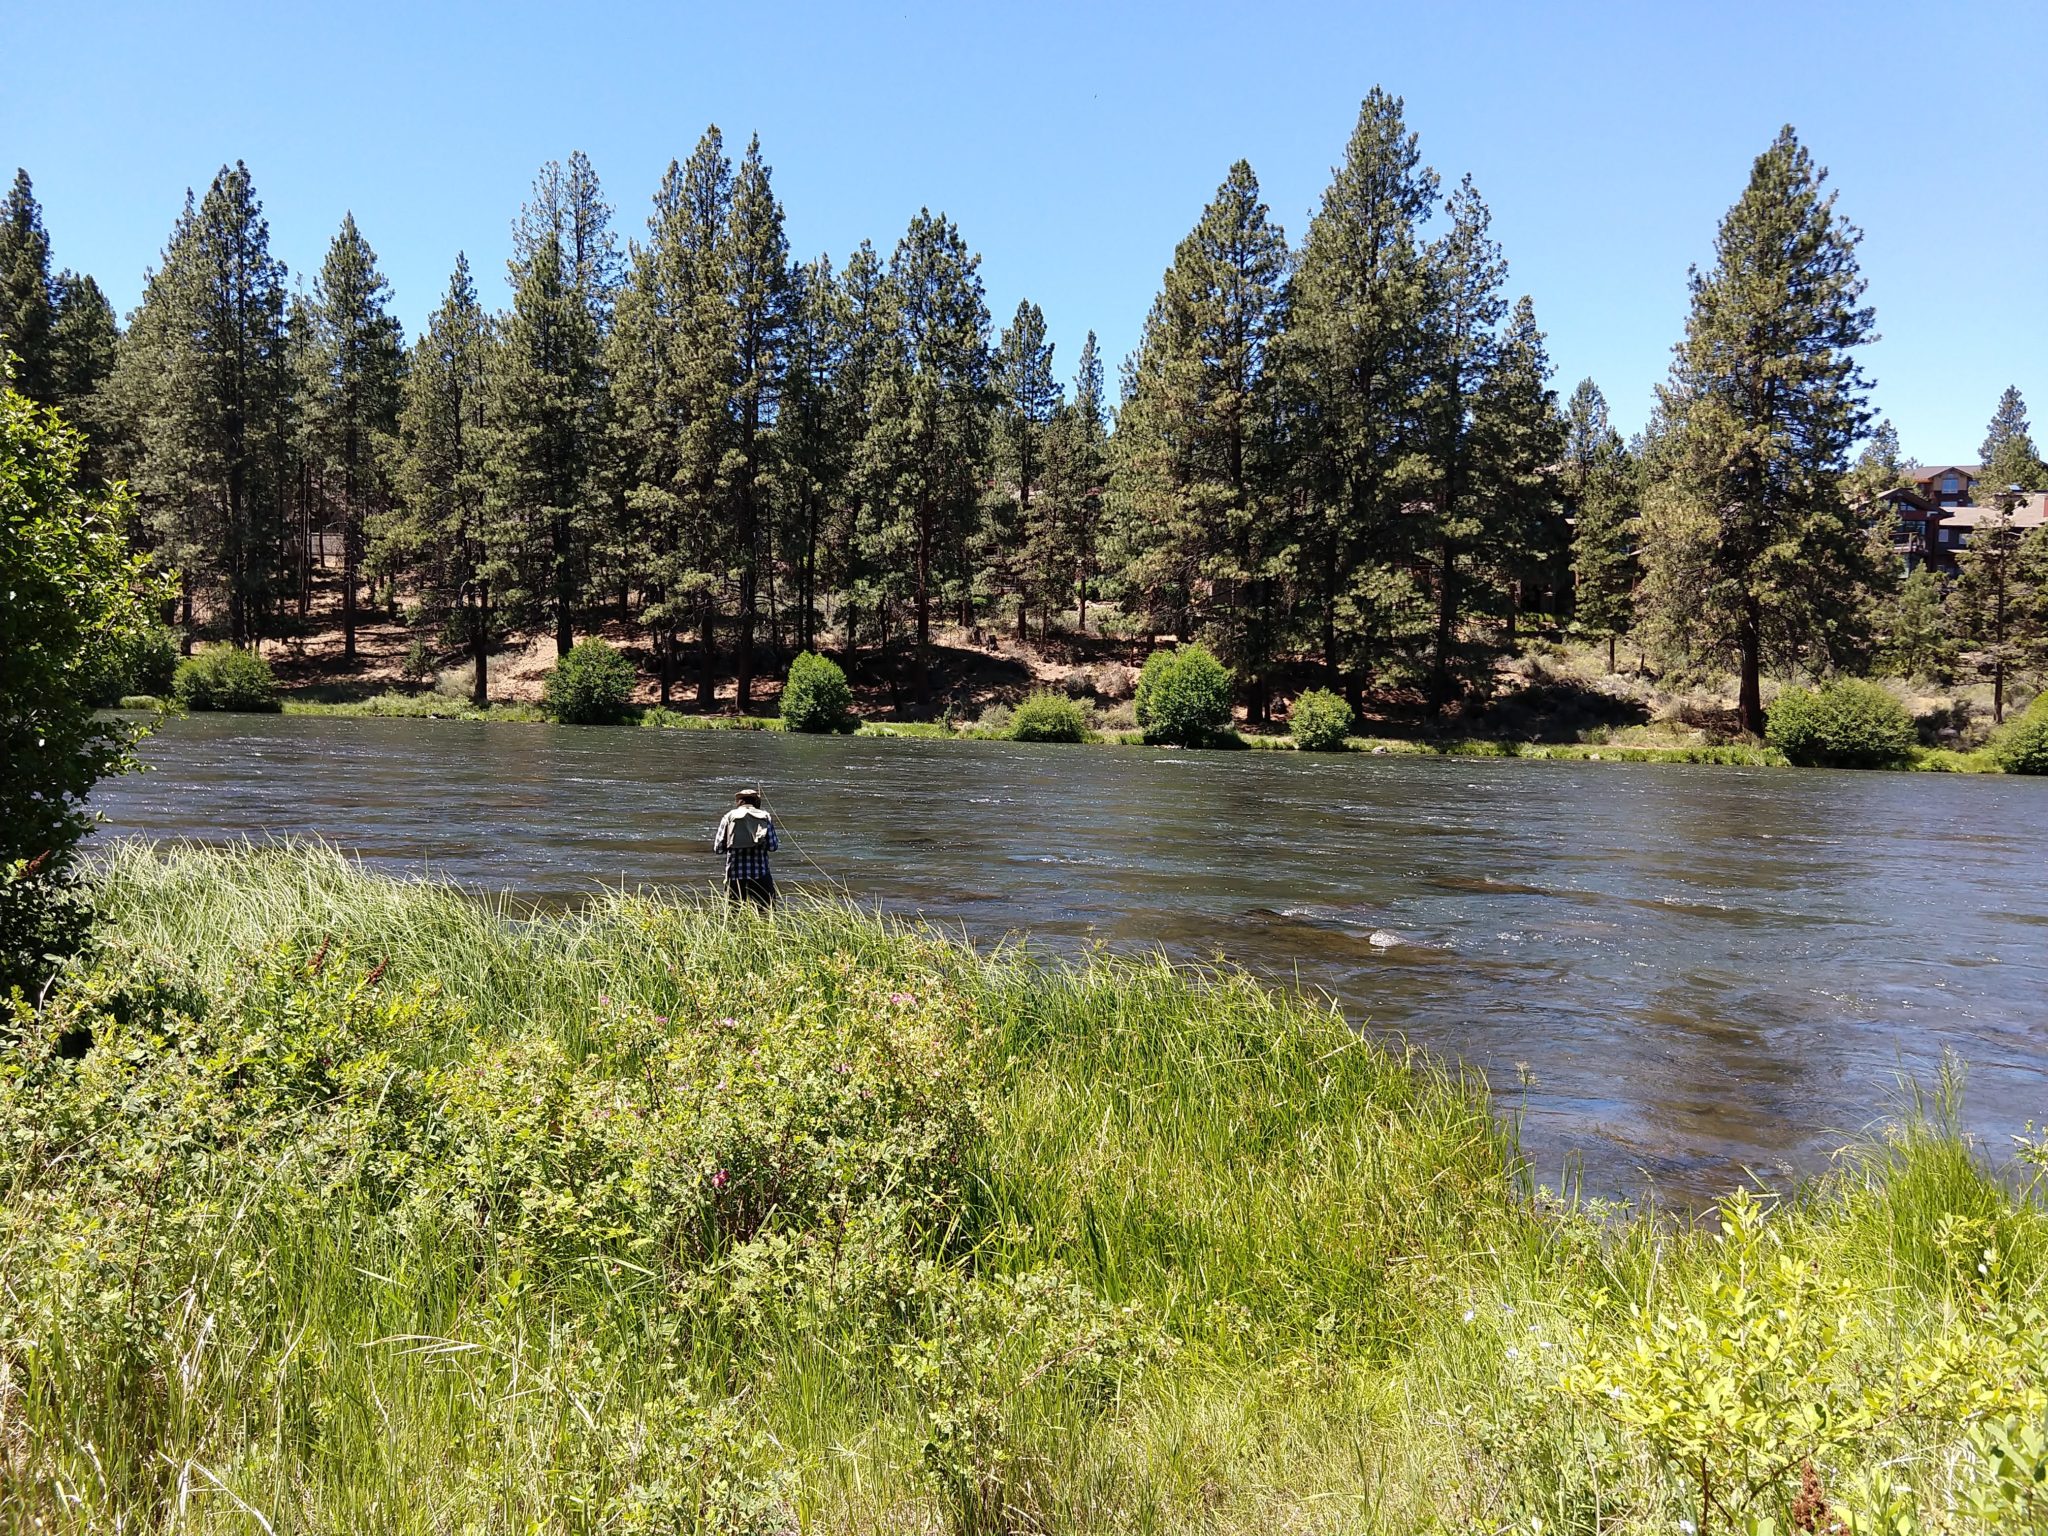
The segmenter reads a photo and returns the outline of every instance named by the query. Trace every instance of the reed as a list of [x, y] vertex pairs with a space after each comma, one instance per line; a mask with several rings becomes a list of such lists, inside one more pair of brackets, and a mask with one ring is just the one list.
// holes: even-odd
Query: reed
[[1956, 1133], [1949, 1079], [1812, 1187], [1733, 1198], [1700, 1220], [1535, 1191], [1481, 1085], [1431, 1058], [1363, 1037], [1328, 1006], [1231, 973], [1102, 956], [1068, 965], [822, 902], [756, 914], [654, 893], [611, 892], [559, 913], [430, 883], [379, 878], [323, 848], [154, 848], [122, 844], [99, 868], [100, 948], [40, 1016], [17, 1015], [0, 1062], [0, 1523], [44, 1531], [1627, 1531], [1792, 1529], [1808, 1468], [1832, 1518], [1899, 1518], [1887, 1531], [2024, 1529], [2026, 1435], [2046, 1410], [2048, 1228], [2031, 1182], [2038, 1151], [1998, 1175]]

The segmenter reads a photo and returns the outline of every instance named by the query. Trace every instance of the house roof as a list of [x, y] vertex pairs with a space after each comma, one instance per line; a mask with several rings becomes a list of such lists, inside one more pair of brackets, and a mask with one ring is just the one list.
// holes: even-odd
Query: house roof
[[1904, 471], [1916, 484], [1929, 484], [1939, 477], [1952, 471], [1974, 480], [1981, 474], [1982, 464], [1956, 464], [1952, 465], [1922, 466]]
[[[2031, 530], [2048, 524], [2048, 493], [2030, 493], [2014, 507], [2010, 522], [2014, 528]], [[1948, 509], [1942, 521], [1944, 525], [1961, 528], [1976, 528], [1998, 517], [1997, 507], [1968, 506]]]

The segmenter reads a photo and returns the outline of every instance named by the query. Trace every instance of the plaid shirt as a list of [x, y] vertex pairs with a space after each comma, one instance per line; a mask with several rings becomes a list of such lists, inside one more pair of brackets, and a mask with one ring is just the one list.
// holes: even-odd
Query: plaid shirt
[[779, 850], [779, 840], [774, 823], [770, 818], [765, 840], [751, 849], [741, 850], [730, 846], [729, 821], [722, 819], [714, 839], [713, 852], [724, 852], [726, 858], [725, 873], [727, 881], [771, 878], [768, 854]]

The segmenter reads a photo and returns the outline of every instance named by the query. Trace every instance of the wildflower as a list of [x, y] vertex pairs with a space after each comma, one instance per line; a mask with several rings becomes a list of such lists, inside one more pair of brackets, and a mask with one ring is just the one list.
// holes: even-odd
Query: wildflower
[[601, 993], [598, 997], [598, 1005], [607, 1007], [611, 1005], [612, 1000], [608, 993]]
[[658, 1024], [663, 1025], [668, 1025], [671, 1021], [668, 1015], [661, 1014], [653, 1015], [653, 1021]]
[[1681, 1518], [1678, 1522], [1678, 1530], [1688, 1536], [1693, 1536], [1697, 1529], [1695, 1523], [1689, 1519]]
[[737, 1028], [740, 1022], [734, 1017], [727, 1016], [721, 1018], [719, 1022], [721, 1026], [729, 1028]]
[[1516, 1361], [1520, 1359], [1520, 1353], [1519, 1349], [1511, 1346], [1505, 1352], [1506, 1359], [1510, 1361]]
[[1476, 1315], [1476, 1310], [1468, 1307], [1463, 1314], [1462, 1320], [1465, 1324], [1470, 1325], [1475, 1321]]
[[729, 1182], [729, 1173], [722, 1168], [712, 1173], [711, 1182], [715, 1189], [723, 1189]]
[[916, 1002], [915, 995], [897, 990], [889, 995], [889, 1001], [895, 1006], [911, 1006]]

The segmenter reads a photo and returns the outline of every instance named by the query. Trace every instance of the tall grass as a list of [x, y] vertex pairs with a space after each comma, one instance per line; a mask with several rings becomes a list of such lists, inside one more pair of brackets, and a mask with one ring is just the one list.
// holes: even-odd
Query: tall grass
[[[377, 879], [322, 849], [151, 849], [122, 845], [100, 871], [101, 951], [41, 1017], [17, 1016], [0, 1064], [0, 1522], [64, 1531], [1534, 1531], [1670, 1531], [1681, 1516], [1714, 1530], [1789, 1511], [1807, 1462], [1836, 1509], [1878, 1508], [1877, 1470], [1895, 1470], [1924, 1529], [1995, 1530], [2022, 1506], [1971, 1516], [1985, 1425], [2041, 1411], [2048, 1225], [2028, 1188], [1993, 1176], [1957, 1136], [1940, 1095], [1818, 1185], [1696, 1225], [1621, 1208], [1568, 1206], [1532, 1190], [1479, 1085], [1434, 1061], [1363, 1040], [1328, 1008], [1230, 975], [1133, 960], [1058, 966], [822, 903], [760, 914], [624, 892], [554, 915], [432, 884]], [[1695, 1373], [1663, 1379], [1657, 1317], [1724, 1332]], [[1839, 1429], [1822, 1436], [1783, 1402], [1791, 1363]], [[1707, 1488], [1658, 1423], [1712, 1429]]]

